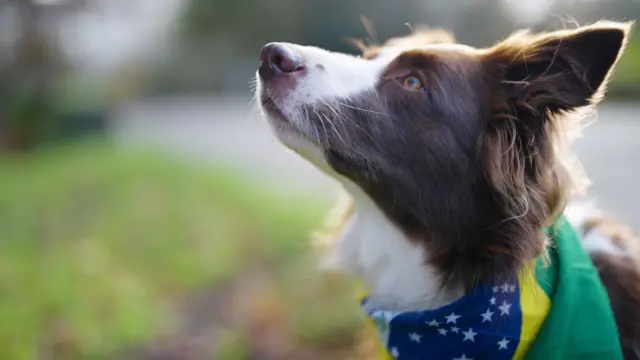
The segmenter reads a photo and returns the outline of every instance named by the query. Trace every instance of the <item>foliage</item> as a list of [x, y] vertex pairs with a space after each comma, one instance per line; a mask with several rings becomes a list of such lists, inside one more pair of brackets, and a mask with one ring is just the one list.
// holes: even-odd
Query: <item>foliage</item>
[[[248, 82], [255, 72], [258, 51], [265, 43], [273, 41], [286, 41], [317, 46], [341, 52], [356, 52], [345, 40], [349, 38], [360, 38], [368, 36], [359, 16], [365, 16], [374, 28], [374, 36], [380, 41], [392, 36], [407, 34], [412, 26], [423, 24], [434, 27], [442, 27], [453, 32], [459, 42], [480, 47], [490, 46], [518, 28], [532, 27], [536, 30], [571, 28], [579, 24], [583, 25], [602, 19], [622, 20], [640, 17], [640, 7], [637, 2], [630, 0], [608, 1], [562, 0], [540, 3], [540, 10], [549, 5], [544, 19], [525, 20], [527, 16], [515, 19], [506, 8], [521, 2], [498, 0], [468, 1], [408, 1], [392, 3], [385, 0], [356, 0], [347, 2], [334, 0], [308, 0], [304, 1], [286, 0], [233, 2], [221, 0], [191, 0], [182, 20], [182, 34], [173, 61], [165, 68], [160, 69], [153, 85], [154, 91], [174, 92], [195, 90], [234, 91], [246, 91]], [[636, 84], [640, 78], [637, 45], [634, 40], [620, 65], [619, 75], [612, 80], [610, 97], [616, 97], [627, 91], [633, 96], [640, 94]]]
[[96, 104], [95, 86], [90, 87], [85, 84], [72, 84], [68, 79], [72, 69], [65, 53], [52, 33], [56, 33], [56, 21], [86, 5], [85, 0], [74, 0], [49, 6], [35, 1], [14, 1], [0, 7], [0, 15], [15, 17], [16, 29], [15, 39], [6, 48], [11, 50], [11, 54], [0, 54], [0, 90], [0, 150], [19, 151], [30, 150], [59, 133], [64, 126], [64, 117], [70, 113]]
[[608, 97], [629, 97], [635, 99], [640, 98], [640, 38], [632, 35], [632, 37], [628, 44], [626, 49], [617, 66], [609, 88]]

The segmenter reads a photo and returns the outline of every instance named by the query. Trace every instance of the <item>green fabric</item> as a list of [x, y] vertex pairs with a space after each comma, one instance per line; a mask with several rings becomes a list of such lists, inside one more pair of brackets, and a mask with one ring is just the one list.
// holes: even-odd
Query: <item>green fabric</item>
[[[550, 246], [546, 247], [550, 258], [545, 262], [541, 257], [537, 261], [535, 271], [535, 277], [539, 285], [547, 295], [551, 299], [555, 291], [555, 287], [557, 280], [557, 275], [558, 255], [555, 247]], [[551, 238], [556, 235], [550, 234]]]
[[550, 293], [551, 307], [536, 339], [525, 358], [529, 360], [571, 359], [590, 360], [610, 360], [623, 359], [615, 321], [607, 293], [590, 258], [582, 246], [577, 234], [565, 218], [560, 218], [557, 223], [552, 238], [554, 242], [550, 253], [553, 266], [546, 268], [547, 275], [537, 272], [541, 276], [538, 280], [545, 291]]

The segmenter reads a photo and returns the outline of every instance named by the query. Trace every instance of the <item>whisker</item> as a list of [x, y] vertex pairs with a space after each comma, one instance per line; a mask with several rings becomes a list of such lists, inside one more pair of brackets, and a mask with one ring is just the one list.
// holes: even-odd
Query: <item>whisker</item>
[[356, 110], [366, 112], [372, 113], [380, 115], [388, 115], [385, 113], [379, 112], [372, 110], [360, 108], [347, 104], [339, 102], [340, 101], [332, 101], [335, 103], [342, 106]]
[[[347, 122], [351, 123], [357, 127], [367, 136], [372, 139], [373, 139], [373, 135], [369, 132], [360, 124], [351, 118], [346, 116], [342, 114], [329, 103], [327, 102], [320, 102], [324, 105], [335, 114], [338, 119]], [[339, 104], [340, 106], [340, 103], [336, 103]]]
[[[331, 102], [345, 107], [360, 111], [377, 114], [380, 115], [386, 116], [389, 114], [379, 112], [372, 110], [357, 107], [334, 99], [335, 100], [331, 100]], [[326, 84], [335, 92], [337, 92], [331, 84]]]
[[333, 129], [336, 135], [340, 140], [346, 149], [347, 148], [349, 147], [347, 144], [347, 143], [338, 130], [336, 126], [325, 114], [319, 113], [318, 114], [319, 116], [324, 118]]
[[314, 110], [314, 112], [319, 120], [323, 128], [324, 132], [324, 141], [321, 142], [327, 145], [329, 144], [329, 133], [326, 127], [325, 120], [325, 118], [324, 120], [317, 111], [318, 110]]

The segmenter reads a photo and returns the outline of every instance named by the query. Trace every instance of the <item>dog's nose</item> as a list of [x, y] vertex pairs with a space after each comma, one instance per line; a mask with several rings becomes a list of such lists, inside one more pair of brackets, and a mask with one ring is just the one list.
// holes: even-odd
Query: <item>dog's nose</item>
[[275, 43], [269, 43], [263, 47], [260, 53], [260, 58], [261, 64], [259, 68], [259, 75], [263, 80], [267, 80], [281, 74], [288, 73], [292, 73], [300, 70], [303, 68], [300, 56], [291, 48], [285, 44]]

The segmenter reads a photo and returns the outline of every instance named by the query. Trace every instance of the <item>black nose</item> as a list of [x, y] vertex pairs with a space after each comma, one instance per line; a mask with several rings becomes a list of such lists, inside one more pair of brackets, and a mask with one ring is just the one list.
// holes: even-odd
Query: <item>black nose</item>
[[260, 55], [261, 64], [259, 68], [259, 74], [263, 80], [267, 80], [282, 73], [292, 73], [302, 69], [300, 56], [295, 53], [291, 48], [286, 45], [278, 43], [269, 43], [262, 48]]

